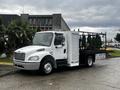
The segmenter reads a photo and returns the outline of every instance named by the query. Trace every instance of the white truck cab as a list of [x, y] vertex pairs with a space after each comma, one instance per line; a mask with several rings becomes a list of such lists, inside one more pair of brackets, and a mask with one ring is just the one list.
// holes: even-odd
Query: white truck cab
[[54, 68], [57, 68], [59, 66], [64, 66], [64, 65], [69, 67], [78, 66], [82, 64], [89, 65], [87, 66], [92, 66], [94, 61], [94, 52], [93, 55], [90, 51], [89, 55], [83, 56], [85, 57], [82, 62], [82, 58], [79, 56], [81, 55], [80, 48], [80, 36], [78, 32], [70, 31], [44, 31], [40, 32], [37, 32], [34, 37], [32, 45], [21, 48], [14, 51], [14, 58], [13, 56], [14, 65], [16, 68], [24, 70], [39, 70], [45, 74], [50, 74]]

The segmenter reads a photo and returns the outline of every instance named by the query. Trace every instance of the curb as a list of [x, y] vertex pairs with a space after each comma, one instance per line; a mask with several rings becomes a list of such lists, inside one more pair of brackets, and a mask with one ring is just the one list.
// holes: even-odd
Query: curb
[[0, 62], [0, 66], [1, 65], [5, 67], [8, 66], [13, 67], [13, 68], [6, 70], [8, 69], [4, 69], [2, 70], [1, 68], [2, 73], [0, 74], [0, 78], [8, 75], [14, 74], [17, 70], [18, 69], [14, 69], [13, 64], [14, 63], [10, 63]]
[[12, 63], [0, 62], [0, 65], [7, 65], [12, 66], [14, 64]]
[[14, 74], [17, 70], [11, 70], [13, 71], [9, 71], [5, 73], [1, 74], [0, 73], [0, 78], [8, 75]]

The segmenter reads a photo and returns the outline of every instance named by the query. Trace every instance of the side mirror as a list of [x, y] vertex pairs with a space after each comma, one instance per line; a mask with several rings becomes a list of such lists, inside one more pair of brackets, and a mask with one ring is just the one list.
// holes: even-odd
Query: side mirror
[[62, 43], [62, 46], [66, 45], [64, 44], [66, 43]]

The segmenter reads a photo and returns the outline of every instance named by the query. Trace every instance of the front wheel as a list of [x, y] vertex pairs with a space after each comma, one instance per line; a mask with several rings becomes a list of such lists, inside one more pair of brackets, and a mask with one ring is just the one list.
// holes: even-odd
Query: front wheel
[[53, 65], [51, 61], [47, 60], [45, 60], [45, 61], [41, 63], [40, 69], [43, 74], [47, 75], [52, 73], [53, 69]]
[[87, 59], [87, 65], [88, 67], [92, 67], [93, 65], [93, 57], [92, 56], [88, 56]]

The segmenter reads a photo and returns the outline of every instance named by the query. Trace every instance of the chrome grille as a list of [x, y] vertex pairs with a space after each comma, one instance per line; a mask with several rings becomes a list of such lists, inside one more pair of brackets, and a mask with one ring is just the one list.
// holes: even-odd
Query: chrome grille
[[25, 53], [14, 53], [14, 58], [17, 60], [25, 60]]

